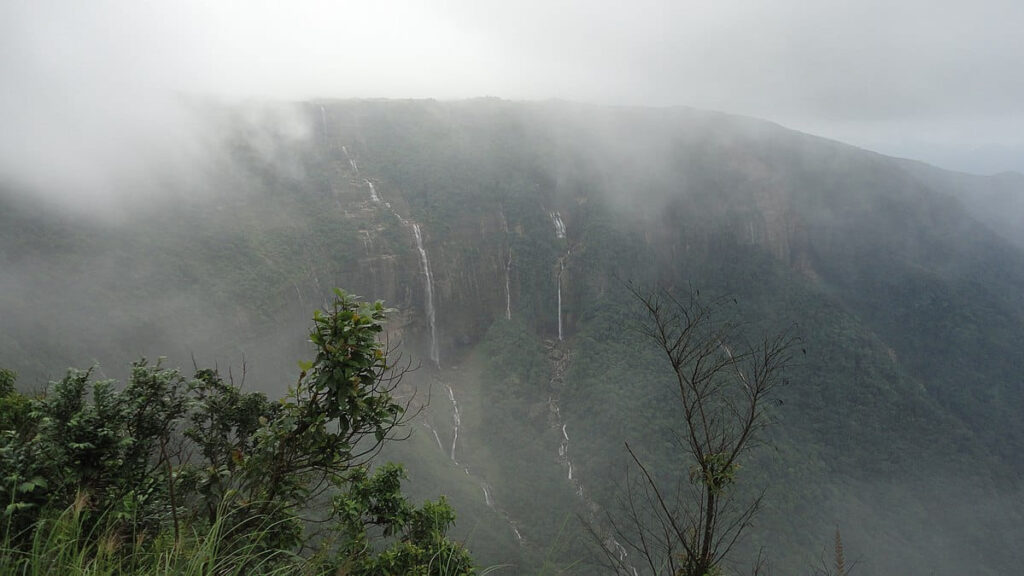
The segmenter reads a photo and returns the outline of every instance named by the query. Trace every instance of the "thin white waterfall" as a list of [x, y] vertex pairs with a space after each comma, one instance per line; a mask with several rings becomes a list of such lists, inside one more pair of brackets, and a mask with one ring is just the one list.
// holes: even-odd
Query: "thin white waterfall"
[[624, 560], [628, 555], [627, 550], [617, 540], [613, 539], [611, 542], [615, 552], [618, 556], [620, 561]]
[[723, 342], [719, 341], [719, 346], [725, 351], [728, 356], [730, 361], [734, 360], [734, 357], [730, 347]]
[[508, 257], [506, 264], [506, 313], [506, 319], [511, 321], [511, 310], [510, 287], [510, 272], [512, 261], [512, 253], [511, 248], [509, 248]]
[[[433, 279], [428, 256], [423, 243], [422, 233], [419, 224], [409, 219], [403, 218], [397, 211], [393, 209], [390, 202], [382, 202], [403, 226], [408, 226], [412, 228], [417, 249], [420, 256], [421, 264], [425, 278], [425, 303], [428, 323], [431, 337], [429, 357], [436, 367], [440, 368], [439, 351], [436, 334], [436, 314], [433, 297], [434, 292], [433, 285]], [[382, 203], [381, 197], [377, 194], [374, 184], [368, 179], [364, 179], [365, 184], [369, 187], [371, 200], [376, 203]], [[358, 170], [353, 160], [349, 158], [353, 168], [358, 175]], [[342, 145], [343, 151], [348, 158], [347, 149]]]
[[[590, 510], [590, 520], [594, 523], [600, 509], [598, 505], [586, 497], [582, 481], [574, 472], [574, 467], [569, 452], [569, 436], [567, 430], [567, 423], [563, 421], [558, 401], [555, 395], [550, 395], [548, 401], [550, 416], [549, 421], [554, 429], [560, 429], [562, 438], [558, 450], [558, 461], [568, 469], [567, 476], [570, 483], [575, 489], [575, 493]], [[627, 562], [627, 550], [610, 533], [603, 541], [604, 548], [616, 556], [620, 562], [636, 576], [638, 576], [636, 568]], [[561, 382], [566, 366], [560, 362], [556, 362], [550, 382], [554, 388], [555, 382]]]
[[626, 563], [629, 551], [613, 537], [609, 535], [604, 542], [604, 547], [611, 553], [617, 556], [620, 563], [625, 563], [627, 568], [629, 568], [633, 576], [639, 576], [637, 568], [630, 564]]
[[457, 463], [456, 456], [456, 450], [459, 431], [461, 424], [461, 419], [457, 401], [456, 401], [452, 387], [447, 385], [448, 396], [453, 408], [453, 420], [454, 424], [453, 429], [453, 437], [451, 446], [450, 457], [452, 461]]
[[[369, 188], [372, 201], [382, 203], [401, 225], [412, 229], [423, 272], [426, 279], [424, 288], [427, 318], [431, 333], [430, 358], [436, 367], [440, 369], [439, 348], [437, 340], [436, 311], [434, 304], [434, 296], [433, 277], [427, 252], [424, 246], [422, 232], [419, 224], [411, 219], [405, 218], [394, 209], [390, 202], [386, 202], [376, 192], [374, 184], [365, 177], [364, 182]], [[451, 405], [453, 429], [450, 449], [445, 447], [437, 430], [425, 421], [424, 426], [429, 429], [441, 451], [447, 454], [455, 465], [462, 467], [465, 474], [481, 487], [486, 505], [502, 518], [509, 525], [517, 540], [522, 546], [526, 541], [507, 512], [497, 505], [491, 493], [492, 489], [483, 478], [473, 474], [468, 466], [459, 463], [456, 458], [461, 427], [461, 414], [453, 387], [449, 384], [445, 384], [449, 401]], [[511, 311], [509, 278], [512, 256], [510, 249], [506, 266], [506, 317], [510, 318]], [[343, 145], [342, 150], [354, 172], [358, 175], [358, 167]], [[363, 244], [370, 240], [367, 236]]]
[[323, 105], [320, 105], [320, 108], [323, 134], [325, 139], [327, 136], [327, 128], [326, 113]]
[[[558, 263], [559, 268], [557, 278], [557, 299], [558, 307], [557, 311], [558, 319], [558, 340], [562, 342], [563, 338], [562, 309], [562, 294], [561, 290], [562, 286], [561, 277], [564, 270], [564, 259], [571, 253], [571, 249], [565, 256], [559, 258]], [[557, 239], [566, 239], [566, 227], [558, 211], [548, 212], [554, 226]]]
[[573, 468], [573, 464], [569, 456], [569, 437], [567, 433], [567, 424], [562, 421], [559, 407], [556, 400], [552, 397], [549, 397], [548, 404], [554, 418], [554, 423], [561, 426], [562, 439], [559, 446], [558, 452], [560, 462], [567, 466], [568, 470], [567, 479], [577, 487], [577, 494], [582, 496], [581, 491], [582, 486], [578, 480], [574, 480]]
[[375, 188], [373, 183], [367, 179], [364, 179], [364, 182], [369, 186], [371, 199], [375, 203], [379, 203], [381, 202], [380, 198], [376, 192]]
[[561, 279], [563, 268], [563, 262], [560, 258], [559, 263], [559, 272], [557, 278], [557, 310], [558, 332], [558, 340], [562, 342], [563, 338], [562, 311], [562, 302]]
[[549, 213], [551, 219], [554, 225], [557, 238], [562, 239], [566, 238], [566, 227], [560, 216], [559, 212], [555, 211]]
[[322, 287], [316, 272], [316, 268], [312, 266], [311, 270], [315, 286], [316, 286], [317, 293], [321, 295], [321, 298], [325, 304], [326, 302], [326, 298], [325, 293]]
[[439, 448], [442, 452], [446, 452], [439, 436], [436, 430], [428, 423], [424, 422], [424, 426], [431, 431], [436, 441]]
[[428, 257], [422, 242], [422, 236], [419, 224], [414, 222], [412, 226], [424, 273], [426, 278], [425, 289], [426, 309], [431, 336], [430, 357], [436, 367], [440, 368], [439, 353], [436, 337], [436, 317], [433, 299], [433, 281], [432, 274], [430, 269]]
[[343, 153], [348, 161], [355, 174], [358, 175], [359, 173], [358, 167], [354, 159], [350, 155], [348, 151], [346, 146], [343, 145], [342, 148]]

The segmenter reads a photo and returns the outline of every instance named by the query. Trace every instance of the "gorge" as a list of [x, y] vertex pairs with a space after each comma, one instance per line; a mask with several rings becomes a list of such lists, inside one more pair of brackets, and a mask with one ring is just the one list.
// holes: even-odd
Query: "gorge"
[[[546, 566], [584, 575], [600, 571], [602, 550], [626, 554], [625, 543], [609, 537], [608, 524], [621, 510], [626, 440], [668, 478], [687, 479], [672, 428], [680, 417], [664, 364], [636, 329], [639, 316], [629, 287], [683, 294], [692, 288], [726, 303], [724, 310], [751, 337], [788, 328], [799, 332], [802, 350], [777, 400], [765, 447], [743, 466], [745, 491], [767, 488], [764, 511], [737, 553], [747, 559], [764, 547], [780, 573], [798, 572], [815, 560], [837, 527], [868, 573], [1008, 574], [1024, 522], [1021, 500], [1024, 394], [1024, 251], [1014, 230], [985, 198], [1024, 196], [1020, 179], [958, 175], [792, 131], [771, 123], [685, 108], [609, 108], [560, 102], [528, 103], [481, 99], [464, 101], [325, 100], [294, 105], [310, 135], [296, 140], [230, 115], [225, 148], [187, 182], [166, 182], [169, 200], [128, 206], [131, 216], [115, 223], [49, 210], [13, 185], [0, 184], [0, 363], [37, 388], [69, 366], [100, 365], [105, 374], [117, 375], [138, 355], [248, 369], [247, 388], [279, 391], [294, 381], [308, 315], [336, 286], [396, 309], [385, 336], [416, 367], [402, 384], [420, 414], [384, 456], [407, 464], [412, 492], [421, 499], [445, 494], [458, 513], [456, 532], [483, 565], [512, 563], [508, 573], [536, 573]], [[264, 149], [240, 136], [258, 128], [267, 134]]]

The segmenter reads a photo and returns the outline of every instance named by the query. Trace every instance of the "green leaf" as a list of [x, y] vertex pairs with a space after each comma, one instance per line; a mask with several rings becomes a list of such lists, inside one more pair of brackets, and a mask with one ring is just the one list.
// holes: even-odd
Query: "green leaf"
[[15, 512], [21, 510], [25, 510], [34, 507], [34, 504], [30, 503], [22, 502], [16, 502], [8, 505], [5, 509], [5, 515], [10, 515]]

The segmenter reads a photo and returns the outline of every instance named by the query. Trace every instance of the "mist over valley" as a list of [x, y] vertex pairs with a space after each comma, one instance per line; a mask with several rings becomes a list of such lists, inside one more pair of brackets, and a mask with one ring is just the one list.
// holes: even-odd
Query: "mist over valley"
[[[907, 1], [886, 18], [845, 7], [635, 7], [476, 7], [463, 2], [365, 7], [300, 2], [294, 7], [154, 9], [7, 7], [0, 101], [0, 322], [0, 533], [0, 570], [58, 570], [32, 534], [72, 518], [70, 540], [86, 547], [72, 560], [139, 574], [173, 564], [180, 573], [527, 574], [1013, 574], [1024, 534], [1024, 241], [1018, 72], [1006, 60], [1020, 42], [1011, 25], [1020, 10], [998, 1], [944, 11]], [[42, 541], [61, 549], [56, 528]]]

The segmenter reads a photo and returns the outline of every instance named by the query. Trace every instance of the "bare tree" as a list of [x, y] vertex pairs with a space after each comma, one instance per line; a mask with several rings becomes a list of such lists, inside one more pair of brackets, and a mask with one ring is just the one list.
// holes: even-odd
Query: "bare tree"
[[[645, 294], [632, 290], [647, 314], [643, 331], [663, 353], [673, 373], [682, 415], [675, 433], [680, 451], [690, 468], [687, 477], [668, 488], [667, 480], [650, 468], [627, 442], [626, 446], [631, 462], [623, 498], [625, 517], [609, 518], [615, 538], [634, 553], [651, 573], [678, 576], [701, 576], [720, 573], [721, 565], [751, 522], [761, 503], [764, 491], [744, 499], [735, 488], [740, 461], [759, 442], [762, 429], [770, 422], [765, 412], [773, 390], [783, 381], [784, 370], [791, 361], [795, 338], [787, 333], [763, 337], [753, 345], [746, 342], [736, 325], [714, 317], [723, 302], [704, 303], [694, 290], [683, 301], [667, 293]], [[608, 559], [617, 572], [633, 576], [639, 572], [627, 555], [609, 550]], [[753, 571], [760, 572], [764, 566], [759, 560]]]

